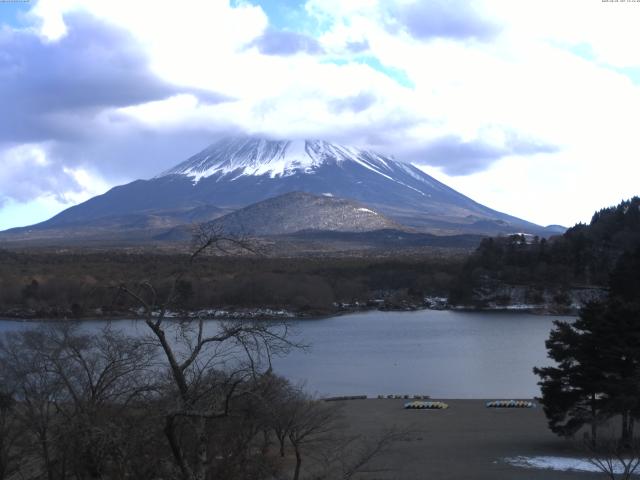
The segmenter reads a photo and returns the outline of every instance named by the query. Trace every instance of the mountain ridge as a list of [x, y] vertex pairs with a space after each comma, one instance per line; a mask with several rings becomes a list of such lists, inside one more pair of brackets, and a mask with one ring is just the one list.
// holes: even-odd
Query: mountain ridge
[[345, 232], [367, 232], [385, 229], [401, 229], [406, 228], [361, 204], [341, 198], [314, 195], [304, 192], [291, 192], [261, 201], [230, 213], [210, 222], [214, 226], [218, 226], [225, 232], [255, 236], [294, 234], [298, 232], [311, 230]]
[[544, 227], [489, 208], [454, 190], [412, 165], [372, 151], [318, 140], [273, 140], [255, 137], [224, 137], [186, 160], [148, 180], [138, 180], [119, 186], [68, 209], [42, 223], [9, 232], [28, 236], [30, 231], [46, 238], [47, 231], [72, 232], [102, 219], [125, 217], [136, 215], [165, 217], [167, 212], [188, 212], [194, 209], [216, 209], [205, 221], [268, 199], [292, 192], [331, 196], [359, 203], [401, 225], [427, 233], [443, 235], [468, 234], [492, 235], [524, 232], [544, 236], [549, 234]]
[[[253, 179], [259, 178], [262, 187], [274, 188], [264, 184], [289, 183], [285, 188], [275, 187], [270, 196], [298, 190], [316, 194], [328, 193], [367, 204], [402, 223], [415, 228], [430, 228], [437, 233], [459, 233], [459, 225], [463, 224], [466, 230], [473, 233], [513, 233], [522, 231], [547, 235], [545, 228], [484, 206], [450, 188], [411, 164], [399, 161], [371, 150], [337, 144], [315, 139], [295, 140], [273, 140], [256, 137], [224, 137], [185, 161], [153, 178], [158, 179], [175, 177], [189, 179], [193, 185], [205, 189], [207, 183], [238, 185], [241, 190]], [[355, 183], [360, 183], [359, 178], [368, 175], [368, 183], [377, 184], [384, 195], [375, 196], [325, 179], [332, 176], [334, 180], [340, 177], [352, 177]], [[267, 196], [255, 196], [238, 204], [245, 205], [268, 198]], [[458, 211], [452, 211], [451, 204], [456, 204]], [[326, 170], [333, 170], [328, 176]]]

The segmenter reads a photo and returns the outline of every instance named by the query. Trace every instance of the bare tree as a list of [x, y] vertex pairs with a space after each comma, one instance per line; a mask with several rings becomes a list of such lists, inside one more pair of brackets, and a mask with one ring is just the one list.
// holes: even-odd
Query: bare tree
[[330, 405], [325, 402], [314, 399], [300, 391], [297, 397], [292, 400], [289, 424], [287, 428], [289, 440], [293, 448], [296, 460], [293, 480], [299, 480], [301, 471], [303, 453], [305, 449], [324, 442], [329, 441], [338, 428], [339, 405]]
[[123, 464], [125, 455], [120, 446], [123, 418], [127, 415], [131, 404], [148, 398], [155, 388], [155, 373], [152, 367], [154, 347], [138, 339], [127, 336], [108, 325], [102, 329], [98, 335], [89, 335], [80, 333], [76, 324], [59, 324], [48, 331], [47, 350], [41, 352], [45, 357], [47, 368], [61, 380], [65, 392], [64, 403], [57, 403], [57, 413], [63, 419], [66, 442], [72, 454], [69, 459], [69, 466], [78, 474], [100, 479], [110, 463]]
[[5, 391], [0, 391], [0, 480], [5, 480], [18, 469], [18, 455], [16, 449], [16, 443], [21, 433], [17, 426], [14, 417], [15, 400], [11, 394]]
[[285, 447], [290, 431], [293, 427], [293, 424], [301, 390], [295, 387], [286, 379], [273, 374], [269, 374], [264, 376], [266, 386], [261, 405], [264, 416], [267, 420], [266, 428], [274, 433], [278, 441], [278, 450], [281, 458], [285, 457]]
[[[231, 236], [210, 225], [200, 225], [195, 232], [193, 252], [184, 266], [177, 271], [166, 295], [162, 297], [156, 287], [149, 282], [143, 282], [135, 289], [122, 283], [120, 291], [137, 302], [144, 312], [144, 321], [161, 350], [170, 375], [170, 384], [175, 394], [174, 405], [166, 411], [164, 432], [181, 476], [184, 480], [206, 480], [210, 467], [209, 446], [211, 438], [211, 422], [229, 416], [232, 398], [251, 393], [250, 379], [255, 381], [264, 371], [271, 371], [271, 356], [287, 352], [293, 345], [288, 339], [288, 328], [286, 324], [273, 324], [262, 322], [218, 322], [212, 332], [207, 329], [203, 318], [168, 321], [168, 313], [177, 300], [177, 287], [199, 257], [210, 250], [225, 254], [241, 251], [254, 251], [253, 245], [246, 240]], [[185, 421], [190, 430], [189, 435], [185, 431]]]
[[234, 398], [228, 416], [219, 420], [212, 425], [213, 440], [211, 455], [218, 459], [212, 467], [211, 475], [215, 478], [232, 478], [255, 479], [276, 478], [283, 463], [279, 457], [271, 454], [269, 450], [269, 440], [271, 420], [270, 411], [266, 408], [266, 404], [277, 391], [272, 385], [282, 378], [268, 372], [255, 381], [251, 380], [247, 382], [245, 394]]
[[[14, 423], [26, 432], [21, 455], [28, 457], [36, 454], [49, 479], [64, 478], [73, 473], [77, 478], [101, 478], [110, 464], [123, 464], [122, 451], [117, 442], [124, 423], [124, 412], [135, 398], [139, 401], [152, 387], [150, 366], [153, 353], [151, 348], [106, 326], [98, 335], [81, 334], [77, 325], [57, 323], [36, 329], [10, 333], [0, 343], [0, 361], [4, 379], [12, 388], [17, 402], [13, 410]], [[32, 442], [39, 446], [36, 451], [28, 447]]]
[[48, 480], [53, 480], [60, 476], [61, 465], [59, 451], [56, 447], [61, 438], [60, 423], [57, 417], [57, 404], [64, 399], [63, 383], [51, 371], [42, 352], [46, 351], [46, 336], [43, 329], [33, 331], [11, 332], [0, 341], [0, 360], [3, 376], [11, 386], [19, 406], [14, 411], [16, 420], [25, 433], [30, 437], [22, 453], [25, 457], [39, 459], [43, 469], [46, 473]]
[[371, 463], [392, 445], [411, 432], [390, 429], [373, 436], [366, 438], [361, 435], [343, 436], [337, 436], [315, 452], [314, 457], [321, 466], [318, 473], [310, 477], [314, 480], [334, 479], [349, 480], [363, 473], [378, 473], [389, 470], [385, 468], [372, 468]]
[[285, 432], [294, 452], [295, 464], [292, 480], [299, 480], [302, 476], [303, 456], [310, 460], [305, 477], [315, 480], [332, 479], [350, 480], [362, 472], [381, 472], [381, 469], [373, 470], [370, 465], [373, 460], [381, 454], [391, 445], [408, 432], [393, 429], [365, 438], [360, 435], [347, 435], [346, 426], [342, 421], [341, 405], [314, 399], [302, 390], [289, 385], [281, 399], [282, 404], [274, 419], [274, 430], [280, 428], [280, 435]]
[[608, 435], [601, 435], [596, 442], [592, 441], [587, 434], [583, 442], [588, 455], [587, 460], [607, 477], [611, 480], [630, 480], [640, 468], [640, 439], [636, 438], [626, 438], [624, 442], [614, 436], [611, 428]]

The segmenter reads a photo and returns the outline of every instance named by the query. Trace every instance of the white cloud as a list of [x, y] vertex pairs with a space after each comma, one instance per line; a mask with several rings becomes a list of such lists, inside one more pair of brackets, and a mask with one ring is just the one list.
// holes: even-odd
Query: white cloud
[[61, 207], [68, 207], [98, 194], [104, 193], [108, 187], [106, 183], [86, 169], [82, 168], [70, 168], [62, 166], [50, 159], [47, 144], [25, 144], [6, 148], [0, 152], [0, 183], [3, 187], [0, 197], [0, 206], [8, 202], [26, 202], [38, 198], [45, 198]]
[[106, 192], [112, 185], [102, 179], [101, 175], [86, 166], [65, 167], [60, 161], [51, 157], [50, 144], [37, 144], [5, 145], [0, 147], [0, 187], [0, 230], [42, 222], [65, 209]]
[[106, 22], [123, 28], [132, 34], [149, 56], [153, 70], [166, 80], [175, 83], [220, 91], [218, 87], [227, 85], [225, 81], [229, 72], [235, 70], [242, 48], [267, 28], [268, 20], [261, 8], [246, 4], [233, 8], [226, 1], [192, 0], [183, 4], [172, 2], [159, 2], [152, 0], [139, 0], [135, 2], [115, 2], [100, 0], [40, 0], [33, 12], [42, 22], [43, 34], [57, 39], [64, 30], [59, 25], [64, 15], [73, 12], [87, 12]]
[[638, 26], [640, 19], [640, 4], [633, 2], [612, 2], [573, 0], [566, 0], [559, 2], [552, 0], [540, 0], [536, 2], [515, 2], [507, 0], [485, 0], [492, 12], [514, 32], [518, 32], [520, 36], [537, 41], [544, 41], [560, 46], [588, 46], [593, 52], [597, 60], [605, 64], [622, 67], [640, 65], [636, 47], [640, 39], [640, 30]]

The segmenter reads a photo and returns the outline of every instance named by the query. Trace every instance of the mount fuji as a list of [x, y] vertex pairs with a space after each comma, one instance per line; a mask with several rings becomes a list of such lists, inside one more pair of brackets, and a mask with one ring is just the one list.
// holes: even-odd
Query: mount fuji
[[484, 206], [445, 185], [412, 165], [372, 151], [318, 140], [274, 140], [252, 137], [227, 137], [220, 140], [176, 166], [148, 180], [139, 180], [114, 188], [103, 194], [64, 211], [43, 223], [4, 232], [0, 237], [31, 238], [101, 237], [129, 232], [130, 238], [147, 239], [177, 226], [200, 221], [209, 221], [258, 202], [292, 192], [299, 192], [354, 201], [383, 215], [392, 221], [416, 231], [442, 235], [467, 233], [489, 235], [520, 232], [543, 235], [556, 232]]

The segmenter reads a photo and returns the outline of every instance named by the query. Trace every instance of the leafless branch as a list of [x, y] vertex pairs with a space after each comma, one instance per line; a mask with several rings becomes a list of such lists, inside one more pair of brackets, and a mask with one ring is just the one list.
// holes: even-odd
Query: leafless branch
[[601, 434], [595, 445], [587, 435], [584, 442], [584, 447], [588, 454], [587, 460], [611, 480], [630, 480], [631, 478], [640, 467], [640, 439], [636, 438], [631, 440], [630, 444], [625, 445], [615, 437], [612, 431], [607, 435]]

